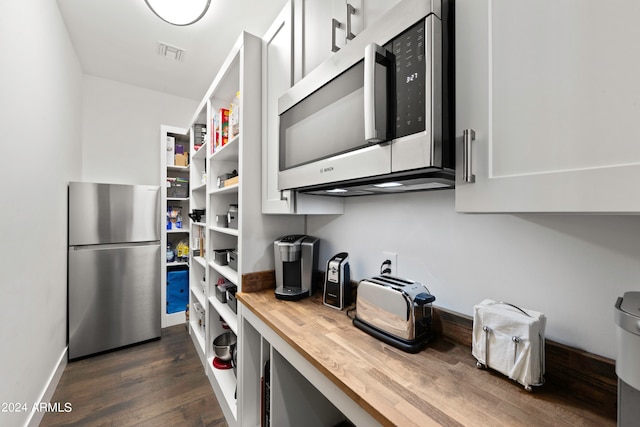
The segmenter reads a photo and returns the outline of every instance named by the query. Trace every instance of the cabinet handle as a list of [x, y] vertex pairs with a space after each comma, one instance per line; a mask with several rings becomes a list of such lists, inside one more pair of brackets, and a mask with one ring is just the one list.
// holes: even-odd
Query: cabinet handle
[[[364, 61], [364, 112], [365, 140], [371, 143], [382, 143], [389, 140], [389, 134], [388, 130], [390, 125], [387, 94], [388, 88], [387, 82], [388, 80], [387, 69], [393, 64], [391, 53], [384, 48], [374, 43], [365, 46]], [[384, 76], [377, 70], [381, 64], [385, 69]]]
[[347, 3], [347, 15], [346, 34], [346, 38], [347, 40], [351, 40], [355, 38], [355, 34], [352, 33], [352, 29], [351, 18], [356, 12], [356, 10], [351, 4]]
[[336, 52], [340, 50], [340, 49], [341, 48], [336, 45], [336, 29], [343, 27], [342, 26], [342, 25], [339, 21], [334, 18], [332, 20], [332, 45], [331, 50], [332, 52]]
[[469, 183], [475, 183], [475, 176], [472, 171], [472, 143], [475, 139], [475, 131], [471, 129], [465, 129], [463, 132], [463, 178], [464, 182]]

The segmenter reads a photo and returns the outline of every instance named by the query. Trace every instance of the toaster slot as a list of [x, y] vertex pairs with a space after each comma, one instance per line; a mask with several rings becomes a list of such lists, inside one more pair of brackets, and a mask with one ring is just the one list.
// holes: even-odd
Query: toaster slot
[[380, 284], [388, 284], [401, 287], [414, 284], [415, 282], [402, 279], [392, 276], [377, 276], [371, 279], [374, 279], [372, 280]]

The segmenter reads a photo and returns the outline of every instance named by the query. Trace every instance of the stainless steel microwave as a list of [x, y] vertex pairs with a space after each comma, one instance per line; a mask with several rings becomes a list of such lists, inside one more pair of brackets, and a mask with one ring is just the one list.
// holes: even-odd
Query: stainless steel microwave
[[279, 127], [279, 163], [278, 186], [280, 190], [294, 189], [311, 194], [348, 196], [436, 189], [453, 188], [455, 180], [454, 123], [454, 53], [453, 0], [402, 0], [381, 19], [369, 27], [285, 93], [278, 99]]

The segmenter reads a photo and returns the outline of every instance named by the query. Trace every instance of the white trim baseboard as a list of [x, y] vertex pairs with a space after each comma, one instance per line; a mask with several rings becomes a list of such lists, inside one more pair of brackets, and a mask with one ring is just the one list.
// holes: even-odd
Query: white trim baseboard
[[[56, 389], [62, 375], [67, 364], [68, 356], [67, 358], [68, 347], [65, 347], [59, 359], [56, 369], [52, 372], [39, 398], [38, 402], [50, 402]], [[37, 427], [41, 422], [45, 412], [41, 411], [34, 411], [33, 408], [24, 426], [33, 427]]]

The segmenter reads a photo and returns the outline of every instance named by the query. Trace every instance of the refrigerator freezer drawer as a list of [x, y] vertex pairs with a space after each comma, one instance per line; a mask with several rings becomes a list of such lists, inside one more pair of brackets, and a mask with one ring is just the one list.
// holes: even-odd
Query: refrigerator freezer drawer
[[136, 245], [111, 245], [73, 248], [69, 249], [68, 317], [69, 359], [73, 359], [135, 343], [159, 337], [161, 333], [160, 286], [160, 245], [156, 243]]
[[131, 242], [155, 241], [160, 239], [160, 218], [159, 214], [160, 190], [158, 186], [107, 184], [73, 182], [69, 184], [69, 246]]

